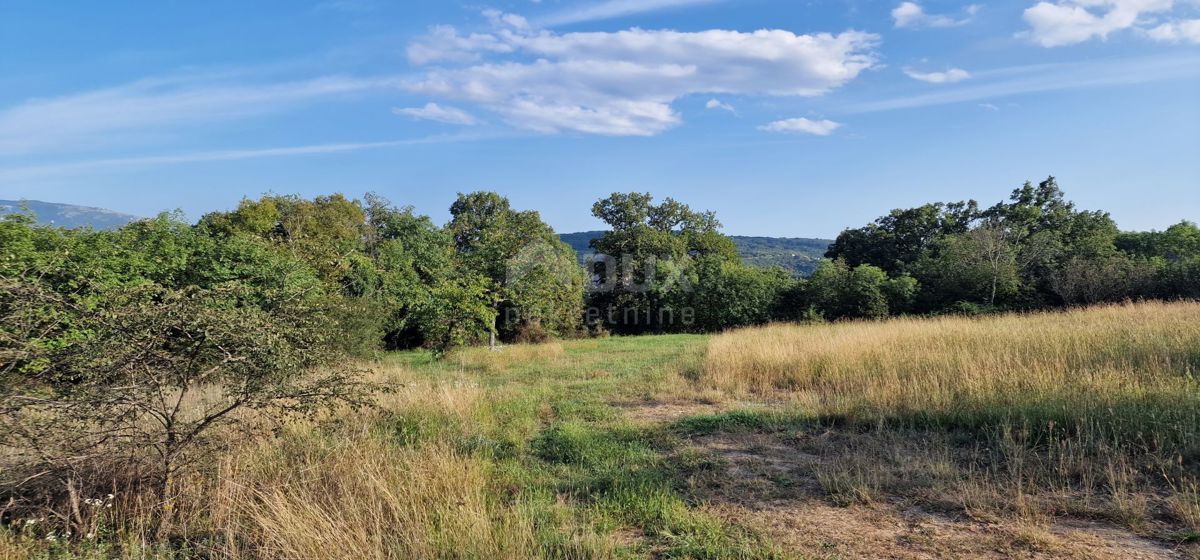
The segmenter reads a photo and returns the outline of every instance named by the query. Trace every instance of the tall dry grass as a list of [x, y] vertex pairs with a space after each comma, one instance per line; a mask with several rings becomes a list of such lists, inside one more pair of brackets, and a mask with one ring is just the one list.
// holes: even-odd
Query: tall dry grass
[[[179, 482], [170, 534], [176, 544], [157, 543], [136, 513], [145, 508], [98, 509], [100, 531], [84, 538], [35, 525], [16, 531], [0, 531], [0, 558], [39, 558], [59, 552], [78, 558], [147, 558], [190, 557], [177, 551], [178, 542], [201, 557], [314, 559], [530, 558], [539, 556], [532, 512], [520, 502], [504, 498], [498, 490], [492, 460], [464, 448], [464, 434], [486, 429], [492, 420], [489, 397], [477, 384], [431, 380], [396, 366], [374, 364], [365, 379], [393, 389], [378, 396], [375, 408], [331, 410], [316, 418], [292, 420], [277, 432], [231, 432], [225, 435], [234, 441]], [[134, 488], [118, 491], [117, 502], [139, 499]]]
[[709, 345], [703, 369], [704, 380], [716, 388], [740, 394], [789, 393], [794, 400], [822, 414], [871, 419], [917, 417], [969, 423], [1013, 416], [1042, 420], [1083, 420], [1093, 414], [1102, 414], [1121, 427], [1176, 443], [1196, 440], [1200, 418], [1200, 302], [1114, 305], [1062, 312], [975, 318], [953, 317], [812, 325], [780, 325], [741, 330], [715, 337]]
[[366, 434], [360, 438], [316, 441], [304, 434], [296, 448], [271, 444], [248, 456], [226, 458], [220, 472], [220, 484], [213, 503], [222, 505], [216, 520], [229, 533], [222, 556], [230, 557], [314, 559], [319, 558], [530, 558], [536, 556], [531, 518], [515, 506], [500, 503], [488, 495], [489, 465], [479, 459], [464, 456], [443, 443], [413, 448], [400, 447]]
[[553, 341], [548, 343], [534, 344], [517, 344], [498, 346], [493, 349], [477, 347], [456, 349], [448, 358], [448, 362], [457, 364], [460, 368], [490, 372], [501, 372], [517, 364], [527, 365], [533, 363], [553, 364], [563, 360], [566, 355], [565, 348], [561, 342]]
[[[361, 558], [380, 559], [437, 558], [529, 558], [537, 556], [532, 517], [517, 503], [501, 501], [495, 493], [491, 462], [463, 450], [460, 439], [464, 431], [486, 425], [489, 406], [482, 388], [470, 383], [440, 383], [418, 378], [402, 368], [376, 366], [369, 380], [395, 388], [378, 399], [377, 408], [357, 411], [341, 410], [315, 422], [293, 425], [284, 434], [223, 457], [215, 475], [209, 478], [213, 486], [200, 493], [211, 496], [210, 521], [223, 532], [221, 556], [236, 558]], [[406, 423], [397, 419], [417, 419], [424, 424], [420, 434], [403, 434]]]
[[1200, 302], [1117, 304], [1059, 312], [982, 317], [905, 318], [881, 322], [854, 322], [819, 325], [777, 325], [734, 331], [713, 338], [708, 347], [700, 383], [737, 395], [767, 396], [792, 402], [799, 411], [815, 418], [874, 427], [879, 435], [893, 428], [942, 433], [955, 431], [974, 435], [957, 441], [975, 449], [961, 471], [941, 481], [959, 488], [938, 490], [958, 495], [970, 510], [1000, 505], [1011, 510], [1064, 511], [1111, 517], [1135, 528], [1157, 512], [1199, 532], [1195, 484], [1200, 458]]

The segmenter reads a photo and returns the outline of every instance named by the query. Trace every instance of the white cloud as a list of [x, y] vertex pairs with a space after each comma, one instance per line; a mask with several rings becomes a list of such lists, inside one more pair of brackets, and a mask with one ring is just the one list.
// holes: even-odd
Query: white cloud
[[999, 107], [997, 105], [990, 103], [979, 103], [978, 106], [989, 111], [999, 111]]
[[1167, 22], [1146, 31], [1147, 35], [1152, 39], [1157, 41], [1177, 43], [1180, 42], [1186, 42], [1196, 44], [1200, 44], [1200, 19], [1186, 19]]
[[502, 12], [494, 9], [486, 9], [481, 14], [486, 18], [496, 27], [510, 27], [519, 30], [527, 30], [531, 28], [529, 22], [522, 16], [515, 14]]
[[399, 88], [399, 82], [391, 78], [361, 79], [341, 77], [327, 77], [309, 80], [260, 85], [238, 85], [199, 83], [189, 78], [143, 80], [120, 86], [51, 98], [33, 99], [0, 111], [0, 155], [24, 154], [42, 151], [65, 151], [114, 143], [125, 139], [153, 134], [181, 125], [207, 123], [217, 120], [243, 118], [285, 110], [298, 104], [376, 89]]
[[828, 120], [819, 120], [815, 121], [801, 117], [775, 121], [758, 127], [761, 130], [770, 132], [787, 133], [803, 133], [821, 136], [827, 136], [833, 133], [836, 129], [840, 128], [843, 124]]
[[1076, 44], [1095, 38], [1106, 39], [1111, 33], [1144, 25], [1147, 16], [1171, 11], [1174, 5], [1173, 0], [1056, 0], [1040, 2], [1025, 10], [1023, 16], [1031, 28], [1022, 34], [1043, 47], [1055, 47]]
[[980, 10], [980, 6], [972, 4], [963, 9], [966, 15], [959, 19], [947, 15], [931, 14], [925, 12], [923, 7], [918, 2], [906, 1], [896, 6], [891, 13], [896, 28], [951, 27], [967, 24], [971, 19]]
[[705, 105], [706, 109], [715, 110], [723, 110], [731, 112], [736, 113], [735, 108], [730, 104], [721, 101], [715, 98], [708, 100]]
[[431, 28], [429, 34], [408, 46], [406, 53], [409, 60], [412, 64], [422, 65], [434, 62], [470, 62], [480, 60], [483, 53], [513, 53], [513, 46], [503, 43], [500, 37], [487, 33], [474, 33], [461, 36], [453, 26], [438, 25]]
[[921, 72], [906, 67], [903, 71], [908, 76], [913, 79], [930, 83], [952, 83], [961, 81], [971, 77], [968, 72], [959, 68], [952, 68], [942, 72]]
[[392, 110], [395, 114], [408, 116], [413, 118], [467, 126], [480, 124], [476, 118], [462, 109], [448, 106], [443, 106], [430, 102], [422, 107], [406, 108], [397, 108]]
[[[880, 42], [877, 35], [855, 31], [799, 35], [784, 30], [732, 31], [718, 29], [695, 32], [633, 29], [614, 32], [557, 33], [546, 30], [524, 30], [502, 23], [497, 30], [464, 36], [447, 27], [436, 28], [409, 50], [410, 60], [417, 64], [435, 61], [468, 61], [465, 67], [436, 68], [405, 84], [409, 90], [431, 96], [469, 101], [496, 113], [513, 126], [545, 133], [569, 131], [609, 135], [655, 135], [683, 122], [671, 106], [675, 99], [694, 94], [740, 94], [786, 96], [818, 96], [843, 85], [875, 65], [874, 47]], [[511, 54], [513, 59], [496, 58]]]
[[609, 0], [554, 13], [537, 21], [540, 25], [549, 27], [624, 17], [644, 13], [701, 4], [709, 4], [726, 0]]

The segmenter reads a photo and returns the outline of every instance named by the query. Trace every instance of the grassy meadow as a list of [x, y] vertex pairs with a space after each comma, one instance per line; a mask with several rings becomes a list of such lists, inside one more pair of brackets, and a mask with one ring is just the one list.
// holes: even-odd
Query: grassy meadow
[[253, 434], [228, 434], [232, 444], [179, 485], [169, 544], [147, 545], [134, 489], [113, 488], [114, 497], [87, 497], [93, 532], [83, 537], [58, 534], [43, 519], [16, 520], [0, 536], [0, 558], [647, 558], [1187, 557], [1196, 555], [1200, 526], [1200, 303], [1144, 303], [1037, 314], [767, 326], [719, 334], [620, 337], [461, 350], [439, 361], [424, 352], [395, 353], [365, 366], [365, 375], [389, 388], [372, 408], [340, 410]]

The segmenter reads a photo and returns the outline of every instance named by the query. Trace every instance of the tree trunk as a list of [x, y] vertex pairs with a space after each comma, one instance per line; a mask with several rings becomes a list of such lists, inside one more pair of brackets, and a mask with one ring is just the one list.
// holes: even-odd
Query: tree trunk
[[162, 449], [162, 472], [156, 489], [157, 509], [151, 528], [151, 534], [156, 542], [162, 542], [166, 538], [173, 516], [174, 504], [169, 503], [169, 497], [171, 493], [173, 484], [173, 462], [177, 449], [178, 437], [173, 427], [174, 423], [173, 418], [168, 426], [166, 440]]
[[76, 534], [84, 530], [84, 522], [80, 505], [80, 497], [73, 473], [68, 479], [66, 483], [68, 494], [71, 521], [68, 526], [74, 526], [72, 528]]

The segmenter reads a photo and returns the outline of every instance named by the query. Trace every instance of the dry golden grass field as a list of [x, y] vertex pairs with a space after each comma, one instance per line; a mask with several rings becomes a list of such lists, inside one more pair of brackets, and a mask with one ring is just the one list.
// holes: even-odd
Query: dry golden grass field
[[370, 365], [370, 377], [393, 388], [370, 409], [339, 411], [252, 435], [230, 434], [230, 444], [180, 485], [169, 543], [147, 543], [132, 490], [88, 511], [93, 534], [67, 539], [34, 521], [0, 533], [0, 558], [282, 558], [307, 559], [512, 558], [1196, 558], [1200, 551], [1200, 303], [1141, 303], [1038, 314], [767, 326], [706, 337], [681, 335], [579, 340], [532, 346], [464, 350], [439, 361], [420, 351], [388, 356]]

